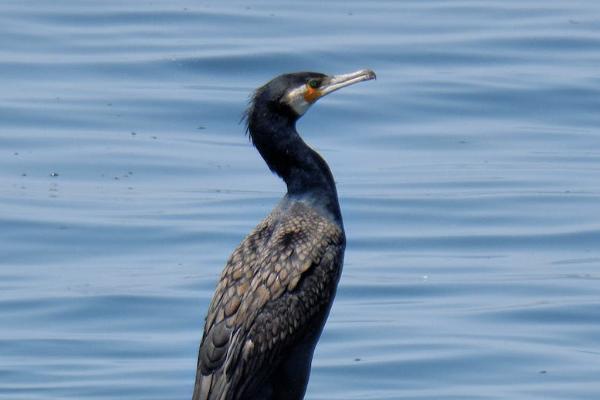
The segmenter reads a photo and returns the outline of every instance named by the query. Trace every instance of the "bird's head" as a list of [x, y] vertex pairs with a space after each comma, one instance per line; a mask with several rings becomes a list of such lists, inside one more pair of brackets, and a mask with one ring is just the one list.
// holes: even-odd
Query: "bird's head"
[[[248, 112], [248, 120], [252, 119], [254, 112], [263, 113], [273, 113], [288, 116], [293, 120], [297, 120], [319, 99], [339, 89], [359, 82], [377, 78], [372, 70], [365, 69], [351, 73], [331, 76], [315, 72], [301, 72], [284, 74], [275, 78], [256, 90], [251, 102]], [[263, 114], [256, 117], [265, 117]]]

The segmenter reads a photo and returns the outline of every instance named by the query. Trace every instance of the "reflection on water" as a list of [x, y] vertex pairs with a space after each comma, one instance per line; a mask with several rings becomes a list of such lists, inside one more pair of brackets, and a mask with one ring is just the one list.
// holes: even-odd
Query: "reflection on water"
[[204, 315], [218, 275], [231, 250], [274, 205], [284, 190], [253, 150], [239, 121], [251, 90], [280, 72], [306, 70], [340, 73], [367, 67], [378, 72], [378, 80], [323, 99], [297, 126], [329, 162], [338, 182], [348, 239], [345, 268], [336, 302], [315, 356], [307, 399], [596, 399], [600, 389], [600, 271], [600, 113], [600, 6], [594, 1], [489, 1], [256, 2], [176, 1], [82, 3], [68, 0], [46, 1], [4, 1], [0, 6], [0, 333], [0, 399], [189, 399]]

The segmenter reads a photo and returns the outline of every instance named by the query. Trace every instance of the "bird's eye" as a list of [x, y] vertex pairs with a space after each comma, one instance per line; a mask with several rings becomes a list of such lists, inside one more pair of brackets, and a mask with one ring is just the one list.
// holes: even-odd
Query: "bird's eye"
[[316, 89], [320, 86], [319, 81], [315, 79], [312, 79], [308, 81], [308, 86], [314, 89]]

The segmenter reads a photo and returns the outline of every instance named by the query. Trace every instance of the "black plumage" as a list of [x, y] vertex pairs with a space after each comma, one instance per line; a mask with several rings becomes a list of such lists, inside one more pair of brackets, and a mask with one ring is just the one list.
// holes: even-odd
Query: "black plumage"
[[345, 237], [334, 179], [324, 159], [301, 139], [295, 128], [296, 122], [317, 99], [342, 87], [376, 77], [371, 70], [363, 70], [351, 74], [332, 76], [307, 72], [281, 75], [255, 91], [246, 116], [249, 134], [255, 146], [271, 170], [281, 177], [287, 185], [287, 193], [271, 214], [248, 235], [233, 253], [225, 266], [208, 311], [199, 353], [193, 400], [294, 400], [303, 398], [309, 375], [313, 352], [332, 304], [343, 263]]

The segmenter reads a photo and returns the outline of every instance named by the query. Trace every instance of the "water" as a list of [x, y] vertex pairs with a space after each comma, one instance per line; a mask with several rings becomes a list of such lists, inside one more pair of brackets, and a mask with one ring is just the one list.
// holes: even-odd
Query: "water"
[[0, 4], [0, 365], [0, 399], [190, 399], [204, 314], [220, 271], [233, 248], [275, 204], [285, 188], [269, 172], [238, 124], [251, 90], [280, 72], [302, 70], [342, 73], [368, 67], [378, 72], [378, 80], [354, 86], [320, 101], [299, 124], [299, 131], [327, 158], [337, 179], [348, 239], [345, 268], [336, 302], [315, 355], [307, 399], [597, 399], [600, 393], [600, 53], [600, 4], [596, 1], [376, 1], [232, 2], [177, 0], [85, 2], [4, 0]]

